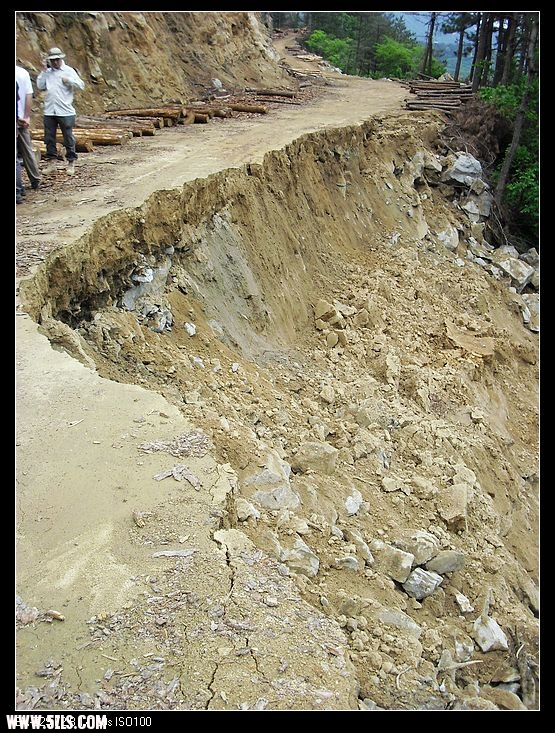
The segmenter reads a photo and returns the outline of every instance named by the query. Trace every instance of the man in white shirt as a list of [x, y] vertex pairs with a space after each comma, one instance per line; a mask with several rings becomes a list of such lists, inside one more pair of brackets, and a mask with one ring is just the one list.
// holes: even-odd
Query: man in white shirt
[[66, 172], [70, 175], [74, 174], [77, 157], [73, 132], [75, 125], [76, 113], [73, 103], [75, 90], [83, 90], [85, 85], [75, 69], [69, 66], [63, 61], [65, 55], [57, 46], [49, 49], [46, 65], [38, 76], [36, 81], [38, 89], [46, 92], [44, 103], [44, 141], [46, 145], [46, 157], [48, 161], [45, 171], [46, 174], [55, 172], [57, 158], [56, 137], [57, 127], [61, 129], [66, 155], [67, 165]]
[[17, 123], [16, 142], [16, 152], [18, 159], [22, 162], [33, 190], [39, 189], [41, 176], [30, 132], [30, 124], [33, 96], [33, 88], [31, 78], [27, 70], [20, 66], [16, 65], [16, 79], [19, 95], [16, 108]]

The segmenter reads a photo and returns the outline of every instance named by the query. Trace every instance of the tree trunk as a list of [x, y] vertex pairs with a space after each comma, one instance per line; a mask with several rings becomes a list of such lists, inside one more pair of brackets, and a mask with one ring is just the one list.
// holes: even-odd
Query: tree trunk
[[526, 89], [515, 120], [513, 135], [511, 143], [506, 153], [501, 169], [495, 190], [494, 197], [496, 204], [500, 206], [509, 177], [509, 173], [518, 147], [531, 93], [532, 83], [536, 72], [535, 65], [535, 51], [538, 33], [538, 22], [535, 18], [532, 22], [526, 56], [527, 57], [528, 69], [526, 83]]
[[435, 28], [436, 13], [432, 11], [428, 30], [426, 48], [421, 67], [421, 73], [431, 76], [433, 52], [433, 35]]
[[516, 32], [518, 24], [518, 14], [512, 13], [511, 14], [508, 21], [507, 38], [507, 45], [503, 68], [500, 83], [501, 85], [506, 86], [510, 83], [512, 77], [513, 63], [513, 59], [516, 50], [515, 46], [516, 38]]
[[477, 41], [477, 46], [472, 79], [472, 91], [476, 92], [480, 86], [483, 70], [483, 66], [486, 56], [486, 43], [488, 35], [488, 26], [487, 13], [481, 13], [481, 19], [480, 28]]
[[482, 72], [480, 77], [479, 86], [480, 87], [489, 85], [489, 78], [492, 65], [493, 30], [495, 21], [498, 16], [493, 13], [489, 13], [487, 18], [486, 29], [485, 47], [484, 62], [482, 68]]
[[474, 45], [473, 56], [470, 73], [470, 80], [473, 81], [474, 79], [477, 60], [478, 48], [481, 28], [483, 20], [483, 13], [477, 13], [476, 26], [476, 31], [474, 41]]
[[494, 87], [500, 84], [500, 81], [502, 77], [507, 51], [508, 32], [510, 19], [505, 16], [501, 16], [499, 22], [499, 27], [497, 37], [497, 51], [493, 76], [492, 83]]
[[460, 28], [459, 35], [457, 51], [456, 64], [454, 72], [454, 78], [457, 82], [459, 79], [461, 65], [464, 48], [464, 44], [465, 28]]

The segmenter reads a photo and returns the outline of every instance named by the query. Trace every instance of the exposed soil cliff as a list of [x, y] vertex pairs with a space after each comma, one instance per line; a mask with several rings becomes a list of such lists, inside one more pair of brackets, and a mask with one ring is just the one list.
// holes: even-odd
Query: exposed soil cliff
[[[440, 114], [404, 111], [401, 85], [326, 74], [317, 79], [318, 92], [306, 107], [277, 108], [262, 119], [169, 130], [155, 139], [131, 141], [129, 151], [102, 151], [82, 159], [72, 182], [58, 174], [55, 186], [36, 197], [34, 214], [18, 206], [18, 257], [34, 249], [33, 267], [20, 272], [17, 360], [17, 710], [538, 710], [538, 625], [538, 335], [523, 319], [524, 301], [509, 278], [471, 256], [482, 231], [464, 210], [461, 190], [441, 180], [453, 159], [442, 137], [445, 120]], [[20, 13], [17, 57], [29, 67], [54, 42], [100, 82], [81, 103], [99, 111], [105, 103], [148, 99], [166, 78], [160, 102], [208, 88], [213, 75], [230, 87], [277, 84], [298, 88], [300, 77], [284, 70], [303, 63], [287, 57], [283, 40], [277, 48], [253, 13], [170, 14], [88, 13], [81, 23], [57, 14]], [[39, 264], [42, 240], [50, 254]]]
[[16, 59], [34, 76], [39, 73], [48, 49], [55, 45], [65, 51], [67, 63], [76, 68], [87, 83], [86, 89], [79, 97], [79, 112], [84, 113], [100, 113], [112, 106], [132, 106], [197, 98], [213, 90], [212, 78], [216, 78], [232, 89], [236, 87], [278, 85], [293, 88], [292, 80], [278, 63], [279, 57], [272, 44], [266, 27], [260, 23], [260, 14], [252, 12], [233, 13], [211, 12], [131, 12], [70, 11], [66, 12], [17, 12], [16, 17]]

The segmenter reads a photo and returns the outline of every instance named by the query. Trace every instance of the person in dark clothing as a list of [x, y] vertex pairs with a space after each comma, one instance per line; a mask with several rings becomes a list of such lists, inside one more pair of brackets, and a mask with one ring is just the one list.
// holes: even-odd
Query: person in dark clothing
[[19, 90], [19, 99], [17, 103], [17, 151], [18, 157], [26, 172], [32, 189], [35, 190], [40, 187], [41, 176], [30, 132], [30, 123], [33, 94], [33, 88], [31, 78], [27, 70], [20, 66], [16, 65], [16, 80]]
[[16, 79], [16, 204], [19, 204], [23, 202], [25, 194], [22, 178], [22, 170], [17, 151], [18, 106], [19, 104], [19, 86]]

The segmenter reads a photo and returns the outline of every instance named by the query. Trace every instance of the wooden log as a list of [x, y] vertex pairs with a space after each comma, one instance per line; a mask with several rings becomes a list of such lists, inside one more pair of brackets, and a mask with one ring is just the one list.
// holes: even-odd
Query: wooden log
[[[89, 153], [94, 152], [95, 149], [93, 143], [90, 141], [76, 141], [76, 147], [75, 145], [76, 152], [85, 153]], [[63, 145], [57, 142], [56, 150], [59, 158], [65, 158], [65, 149]], [[37, 145], [37, 149], [40, 153], [41, 159], [46, 155], [47, 149], [45, 144], [39, 142]]]
[[229, 118], [233, 116], [233, 112], [231, 108], [223, 108], [215, 110], [214, 111], [214, 116], [220, 118]]
[[186, 125], [194, 124], [195, 120], [195, 113], [192, 111], [187, 110], [184, 116], [179, 119], [179, 124]]
[[74, 127], [74, 135], [81, 137], [99, 138], [104, 137], [120, 137], [130, 139], [133, 137], [133, 131], [123, 128], [112, 128], [108, 127], [102, 128], [82, 128]]
[[131, 138], [126, 134], [111, 134], [101, 133], [103, 134], [85, 135], [79, 137], [76, 135], [76, 140], [88, 140], [97, 145], [121, 145], [125, 143]]
[[440, 103], [444, 102], [448, 104], [451, 103], [458, 103], [462, 100], [458, 97], [451, 97], [449, 98], [441, 96], [435, 97], [422, 97], [418, 96], [415, 101], [424, 102], [436, 103]]
[[191, 111], [196, 114], [199, 114], [208, 115], [210, 118], [214, 116], [214, 111], [212, 108], [201, 106], [197, 107], [186, 107], [187, 111]]
[[453, 97], [472, 96], [473, 94], [471, 90], [467, 91], [456, 89], [447, 89], [443, 90], [418, 90], [416, 93], [418, 97]]
[[412, 88], [423, 89], [460, 89], [470, 86], [457, 82], [409, 82], [409, 86]]
[[207, 114], [211, 117], [219, 117], [224, 118], [232, 116], [232, 110], [229, 106], [224, 106], [220, 107], [199, 105], [200, 106], [187, 106], [185, 110], [201, 114]]
[[[121, 145], [130, 139], [128, 132], [120, 132], [107, 134], [106, 132], [100, 132], [93, 130], [81, 130], [74, 129], [74, 136], [76, 141], [76, 145], [83, 147], [83, 152], [87, 152], [88, 142], [92, 145], [96, 144], [101, 145]], [[61, 132], [57, 132], [56, 139], [57, 143], [63, 144], [63, 137]], [[32, 133], [32, 139], [40, 139], [43, 137], [39, 131], [39, 135], [35, 137], [36, 133]]]
[[144, 121], [138, 118], [131, 118], [124, 120], [119, 118], [102, 116], [95, 117], [91, 116], [80, 116], [76, 117], [76, 127], [83, 128], [93, 128], [108, 127], [114, 129], [123, 129], [132, 132], [133, 136], [154, 135], [156, 129], [150, 120]]
[[275, 96], [282, 96], [292, 98], [296, 96], [295, 92], [287, 90], [280, 90], [248, 88], [244, 91], [258, 95]]
[[111, 114], [110, 119], [114, 119], [122, 121], [127, 121], [134, 120], [138, 123], [144, 126], [145, 130], [151, 126], [157, 129], [160, 129], [164, 127], [164, 122], [162, 117], [156, 117], [152, 116], [142, 117], [138, 115], [134, 116], [112, 116]]
[[145, 129], [149, 129], [152, 127], [159, 129], [163, 127], [164, 123], [162, 117], [155, 117], [127, 116], [123, 115], [119, 116], [113, 115], [99, 115], [97, 116], [86, 116], [92, 119], [101, 120], [105, 122], [109, 121], [110, 123], [113, 121], [120, 123], [125, 121], [140, 125]]
[[110, 118], [107, 118], [101, 121], [88, 120], [78, 116], [76, 119], [76, 129], [93, 130], [97, 129], [110, 130], [116, 132], [124, 131], [128, 133], [132, 136], [136, 133], [140, 136], [142, 133], [142, 129], [140, 125], [134, 126], [127, 122], [114, 121]]
[[267, 108], [263, 106], [258, 105], [238, 104], [230, 104], [229, 107], [233, 110], [239, 112], [247, 112], [264, 114], [267, 113]]
[[407, 100], [407, 104], [418, 104], [422, 106], [434, 107], [439, 105], [450, 106], [461, 106], [461, 100], [452, 100], [448, 101], [444, 100]]
[[427, 104], [431, 106], [439, 104], [454, 105], [458, 106], [462, 103], [460, 99], [417, 99], [415, 100], [407, 100], [407, 103], [414, 103]]
[[455, 111], [461, 105], [442, 105], [420, 104], [416, 102], [414, 103], [407, 103], [407, 109], [412, 110], [422, 110], [420, 111], [429, 110]]
[[301, 105], [301, 102], [291, 99], [275, 99], [277, 98], [269, 99], [265, 98], [263, 101], [267, 102], [271, 102], [275, 104], [279, 103], [282, 104], [297, 105]]
[[148, 107], [132, 109], [128, 108], [111, 110], [108, 110], [104, 113], [109, 116], [119, 116], [123, 115], [128, 116], [137, 116], [148, 117], [152, 116], [172, 119], [178, 120], [182, 115], [182, 106], [177, 107]]
[[205, 124], [209, 122], [210, 117], [206, 114], [199, 113], [193, 112], [194, 116], [194, 123], [197, 124]]
[[[39, 141], [34, 144], [35, 149], [39, 151], [41, 158], [46, 155], [47, 150], [46, 145], [44, 142]], [[64, 157], [64, 147], [58, 143], [56, 146], [57, 155], [60, 157]], [[85, 151], [88, 152], [90, 151]]]
[[94, 141], [91, 139], [80, 139], [76, 138], [76, 152], [94, 152]]

